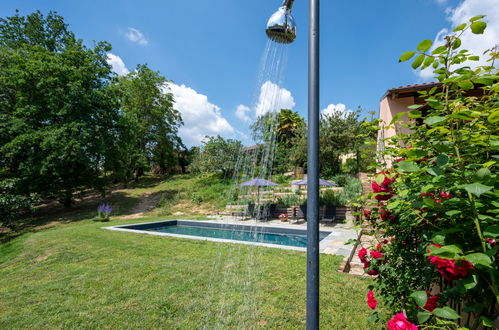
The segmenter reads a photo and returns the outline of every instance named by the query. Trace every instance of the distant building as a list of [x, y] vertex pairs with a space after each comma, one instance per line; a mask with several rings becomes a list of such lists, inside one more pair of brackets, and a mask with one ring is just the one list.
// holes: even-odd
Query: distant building
[[251, 152], [260, 149], [262, 149], [268, 146], [268, 143], [264, 143], [262, 144], [256, 144], [251, 146], [245, 147], [241, 150], [244, 152]]

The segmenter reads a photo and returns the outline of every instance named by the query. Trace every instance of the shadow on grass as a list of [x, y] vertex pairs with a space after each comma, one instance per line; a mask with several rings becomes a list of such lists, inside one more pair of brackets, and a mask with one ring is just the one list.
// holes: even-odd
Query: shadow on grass
[[[97, 214], [97, 209], [99, 205], [103, 203], [109, 204], [113, 207], [112, 216], [120, 217], [149, 212], [158, 206], [166, 206], [171, 204], [175, 199], [179, 192], [176, 190], [163, 190], [152, 193], [135, 196], [123, 190], [110, 191], [105, 197], [101, 194], [95, 191], [86, 191], [81, 193], [75, 200], [75, 204], [70, 208], [65, 208], [61, 204], [54, 200], [49, 200], [37, 207], [33, 213], [18, 221], [9, 225], [9, 227], [2, 227], [0, 234], [0, 243], [5, 242], [25, 233], [45, 229], [55, 225], [75, 222], [94, 218]], [[163, 180], [167, 178], [166, 176], [150, 176], [142, 178], [140, 181], [128, 186], [131, 188], [144, 188], [153, 187]]]
[[166, 175], [149, 175], [147, 176], [141, 177], [138, 182], [133, 181], [129, 183], [126, 189], [135, 189], [140, 188], [142, 189], [147, 188], [151, 188], [155, 186], [161, 182], [166, 180], [170, 178], [172, 176]]

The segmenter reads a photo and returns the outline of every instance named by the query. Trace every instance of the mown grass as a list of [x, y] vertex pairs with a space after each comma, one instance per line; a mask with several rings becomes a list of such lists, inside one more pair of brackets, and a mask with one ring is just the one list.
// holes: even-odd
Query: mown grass
[[[87, 221], [81, 221], [23, 235], [0, 246], [0, 328], [77, 328], [81, 329], [110, 328], [166, 328], [171, 329], [220, 328], [257, 328], [302, 329], [305, 321], [305, 274], [306, 258], [305, 253], [234, 244], [228, 244], [108, 231], [100, 228], [104, 224]], [[321, 326], [325, 329], [369, 329], [373, 326], [365, 320], [369, 312], [365, 302], [366, 287], [371, 281], [336, 272], [341, 258], [333, 256], [321, 256]], [[112, 221], [113, 225], [140, 221], [136, 220]]]

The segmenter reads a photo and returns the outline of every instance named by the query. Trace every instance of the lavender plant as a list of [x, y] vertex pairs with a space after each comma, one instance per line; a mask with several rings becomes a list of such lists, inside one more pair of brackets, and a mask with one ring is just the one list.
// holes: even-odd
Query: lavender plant
[[111, 205], [103, 203], [99, 205], [97, 209], [97, 216], [92, 220], [97, 221], [109, 221], [109, 217], [112, 211], [113, 210]]

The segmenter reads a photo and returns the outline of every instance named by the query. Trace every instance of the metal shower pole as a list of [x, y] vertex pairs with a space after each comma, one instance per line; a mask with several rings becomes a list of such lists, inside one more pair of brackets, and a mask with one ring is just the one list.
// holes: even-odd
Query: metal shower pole
[[314, 330], [319, 328], [319, 105], [319, 91], [320, 87], [319, 82], [319, 0], [309, 0], [309, 38], [308, 53], [308, 121], [307, 144], [307, 172], [308, 178], [307, 197], [307, 297], [306, 326], [307, 330]]

